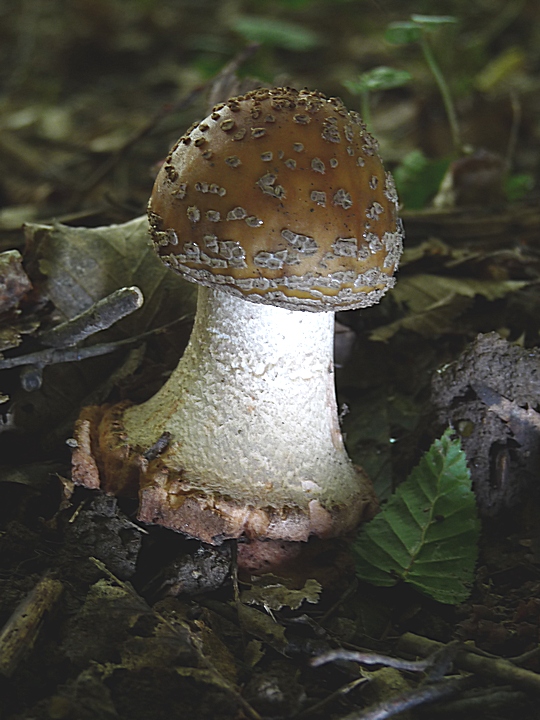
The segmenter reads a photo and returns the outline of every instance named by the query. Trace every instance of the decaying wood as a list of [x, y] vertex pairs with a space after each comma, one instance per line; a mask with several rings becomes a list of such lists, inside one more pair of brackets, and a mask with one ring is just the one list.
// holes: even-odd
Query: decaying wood
[[[456, 655], [455, 664], [457, 668], [501, 682], [506, 685], [511, 684], [534, 693], [540, 693], [540, 674], [516, 666], [504, 658], [483, 655], [475, 653], [473, 649], [465, 648]], [[445, 644], [411, 633], [406, 633], [400, 638], [397, 648], [398, 652], [416, 656], [425, 657], [431, 654], [436, 650], [442, 648]]]
[[59, 580], [49, 577], [43, 577], [17, 607], [0, 633], [0, 674], [10, 678], [17, 668], [20, 662], [31, 650], [38, 636], [46, 615], [51, 612], [61, 597], [63, 590], [63, 585]]

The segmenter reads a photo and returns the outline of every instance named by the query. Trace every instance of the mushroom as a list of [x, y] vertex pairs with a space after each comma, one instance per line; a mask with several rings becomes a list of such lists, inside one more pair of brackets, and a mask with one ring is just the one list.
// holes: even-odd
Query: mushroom
[[312, 91], [279, 88], [255, 90], [214, 107], [210, 116], [183, 134], [159, 171], [148, 207], [153, 245], [165, 264], [199, 286], [197, 312], [190, 342], [175, 371], [157, 394], [141, 405], [85, 409], [78, 424], [79, 449], [74, 458], [74, 480], [93, 484], [87, 478], [100, 474], [102, 487], [109, 491], [139, 486], [139, 519], [159, 523], [212, 544], [242, 536], [255, 540], [306, 541], [311, 535], [326, 538], [342, 535], [373, 514], [376, 502], [370, 481], [346, 454], [338, 420], [333, 367], [334, 311], [371, 306], [392, 286], [402, 248], [402, 227], [398, 218], [395, 184], [377, 154], [378, 146], [356, 112], [348, 112], [340, 100]]

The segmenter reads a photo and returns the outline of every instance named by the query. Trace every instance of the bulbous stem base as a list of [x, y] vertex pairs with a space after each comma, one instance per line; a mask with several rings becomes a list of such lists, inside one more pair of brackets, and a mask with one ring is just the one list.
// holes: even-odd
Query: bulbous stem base
[[[200, 288], [196, 320], [189, 344], [176, 370], [158, 393], [142, 405], [131, 407], [107, 422], [122, 435], [121, 449], [128, 447], [140, 470], [140, 519], [157, 522], [209, 542], [244, 535], [251, 538], [299, 541], [311, 536], [332, 537], [349, 531], [364, 517], [373, 513], [375, 500], [369, 479], [350, 462], [344, 447], [338, 421], [334, 385], [333, 360], [334, 313], [307, 313], [248, 302], [216, 289]], [[148, 461], [148, 451], [161, 436], [169, 438], [168, 447], [156, 458]], [[102, 427], [101, 438], [106, 438], [108, 431]], [[119, 442], [101, 441], [117, 447]]]

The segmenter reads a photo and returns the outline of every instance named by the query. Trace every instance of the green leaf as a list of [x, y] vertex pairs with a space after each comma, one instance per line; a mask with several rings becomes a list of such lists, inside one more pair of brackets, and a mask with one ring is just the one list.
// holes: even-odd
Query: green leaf
[[403, 159], [401, 163], [393, 172], [400, 200], [407, 209], [422, 209], [436, 193], [450, 163], [449, 159], [428, 159], [421, 150], [415, 149], [408, 153]]
[[533, 188], [535, 183], [533, 174], [528, 173], [510, 175], [505, 182], [505, 190], [506, 196], [509, 202], [514, 202], [520, 200], [530, 192]]
[[421, 36], [421, 28], [413, 22], [406, 21], [404, 22], [392, 22], [387, 28], [385, 32], [385, 38], [389, 43], [397, 45], [403, 45], [412, 43], [420, 40]]
[[377, 586], [393, 586], [401, 579], [441, 603], [456, 604], [465, 600], [469, 594], [476, 561], [479, 530], [475, 501], [465, 455], [458, 439], [451, 440], [452, 430], [448, 429], [440, 440], [436, 440], [406, 481], [400, 485], [383, 510], [362, 530], [353, 547], [357, 576]]
[[233, 20], [231, 25], [234, 30], [250, 41], [264, 43], [268, 45], [295, 51], [309, 51], [320, 44], [320, 39], [317, 33], [296, 23], [259, 16], [239, 16]]
[[402, 86], [412, 79], [411, 74], [407, 71], [384, 66], [379, 66], [360, 75], [357, 79], [351, 80], [346, 80], [342, 83], [352, 94], [359, 94], [365, 92], [390, 89]]

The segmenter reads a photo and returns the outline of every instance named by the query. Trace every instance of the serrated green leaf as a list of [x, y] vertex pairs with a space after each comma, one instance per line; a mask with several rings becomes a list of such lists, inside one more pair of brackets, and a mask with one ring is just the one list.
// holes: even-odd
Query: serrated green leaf
[[452, 440], [449, 428], [440, 439], [436, 440], [406, 481], [400, 485], [382, 512], [366, 525], [353, 546], [357, 576], [377, 586], [393, 586], [401, 579], [441, 603], [454, 604], [464, 601], [468, 596], [476, 561], [479, 530], [475, 501], [465, 455], [458, 439]]

